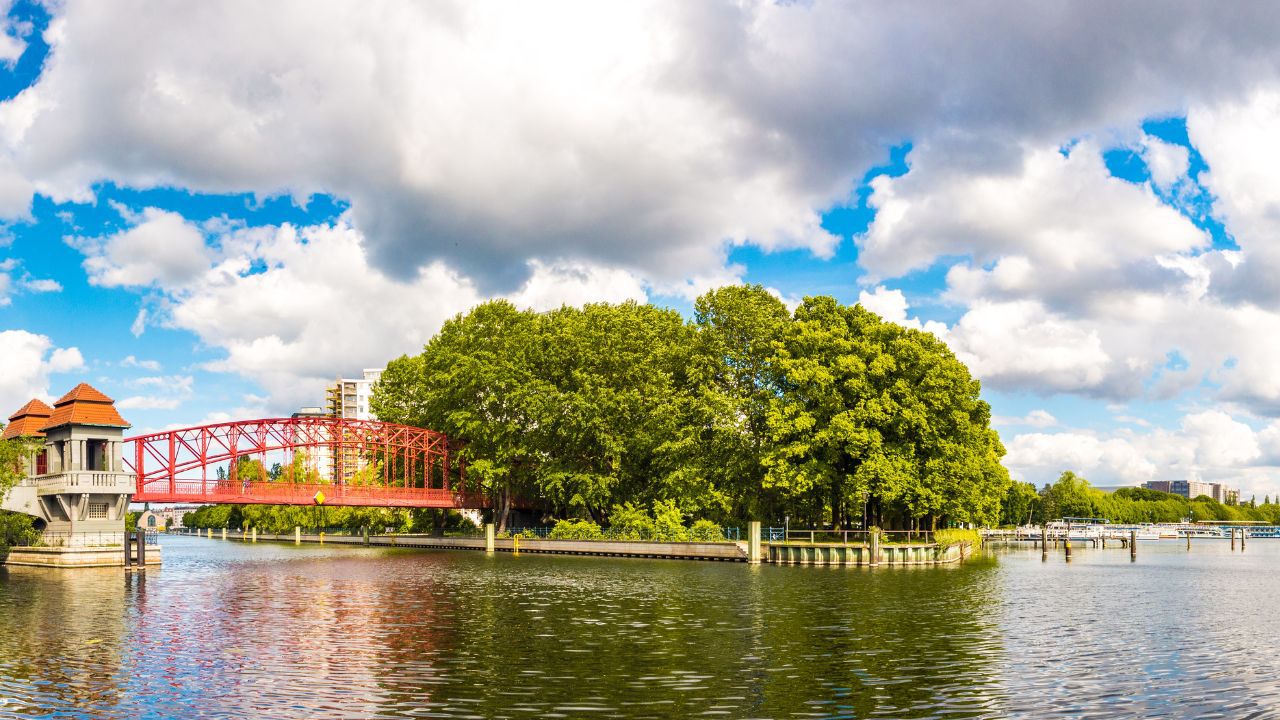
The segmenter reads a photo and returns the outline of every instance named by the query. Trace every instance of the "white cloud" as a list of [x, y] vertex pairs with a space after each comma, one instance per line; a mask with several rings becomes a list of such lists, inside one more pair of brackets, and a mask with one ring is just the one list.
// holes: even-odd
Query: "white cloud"
[[55, 280], [51, 279], [38, 279], [31, 278], [22, 280], [21, 284], [23, 288], [31, 292], [38, 293], [43, 293], [60, 292], [63, 288], [61, 284]]
[[1159, 188], [1167, 191], [1187, 175], [1189, 168], [1189, 152], [1186, 147], [1165, 142], [1157, 138], [1149, 136], [1144, 139], [1143, 155], [1151, 175], [1152, 182]]
[[636, 275], [621, 269], [609, 269], [577, 263], [547, 265], [539, 261], [532, 261], [532, 275], [522, 288], [507, 297], [517, 306], [542, 311], [552, 309], [565, 305], [580, 306], [589, 302], [604, 302], [619, 303], [629, 300], [644, 302], [647, 298], [647, 293], [641, 280]]
[[1006, 439], [1007, 455], [1004, 462], [1015, 477], [1039, 484], [1053, 481], [1063, 470], [1072, 470], [1087, 476], [1094, 485], [1136, 485], [1149, 480], [1176, 480], [1185, 479], [1225, 483], [1229, 486], [1241, 488], [1243, 496], [1273, 494], [1280, 490], [1280, 422], [1273, 422], [1258, 430], [1220, 410], [1203, 410], [1184, 415], [1176, 429], [1157, 428], [1140, 431], [1121, 429], [1106, 434], [1088, 430], [1068, 429], [1054, 433], [1027, 433]]
[[0, 330], [0, 407], [5, 417], [31, 399], [38, 398], [48, 401], [52, 399], [49, 386], [49, 376], [54, 373], [65, 373], [82, 369], [84, 365], [83, 357], [77, 348], [56, 348], [50, 338], [23, 330]]
[[406, 282], [437, 261], [487, 287], [516, 288], [531, 272], [530, 260], [627, 268], [655, 284], [719, 271], [727, 244], [751, 242], [767, 249], [798, 247], [829, 257], [837, 240], [820, 226], [820, 211], [847, 198], [855, 179], [898, 142], [945, 149], [950, 164], [972, 171], [1018, 165], [1023, 147], [1042, 147], [1101, 128], [1124, 126], [1148, 114], [1184, 107], [1198, 97], [1229, 98], [1275, 77], [1280, 18], [1261, 5], [1224, 11], [1202, 5], [1109, 5], [1045, 16], [1039, 6], [929, 7], [908, 4], [639, 2], [621, 6], [581, 0], [522, 5], [446, 1], [424, 5], [275, 2], [249, 15], [235, 2], [205, 2], [194, 16], [187, 8], [134, 1], [60, 3], [47, 36], [55, 46], [38, 84], [0, 109], [0, 134], [11, 147], [16, 197], [34, 185], [57, 199], [91, 199], [95, 183], [306, 196], [322, 190], [350, 200], [355, 223], [369, 239], [370, 264]]
[[1044, 391], [1088, 392], [1103, 386], [1114, 363], [1098, 334], [1047, 310], [1036, 301], [981, 303], [972, 307], [950, 331], [948, 341], [953, 351], [983, 382], [995, 387], [1011, 389], [1033, 387]]
[[[268, 393], [267, 406], [279, 414], [319, 400], [325, 384], [337, 374], [380, 365], [402, 353], [417, 353], [445, 320], [484, 299], [468, 281], [438, 264], [423, 269], [411, 281], [396, 280], [368, 264], [361, 234], [344, 221], [333, 226], [237, 228], [218, 238], [217, 249], [200, 274], [171, 285], [156, 282], [164, 298], [159, 316], [138, 315], [146, 321], [193, 332], [205, 345], [225, 351], [225, 357], [205, 364], [207, 370], [236, 373], [260, 384]], [[534, 264], [530, 279], [509, 297], [514, 303], [540, 310], [591, 301], [646, 300], [645, 288], [632, 273], [578, 263]], [[149, 393], [125, 400], [134, 408], [177, 407], [168, 397]], [[135, 379], [134, 385], [177, 386], [173, 377]], [[126, 358], [125, 365], [144, 367], [145, 361]]]
[[211, 253], [200, 230], [177, 213], [153, 208], [145, 208], [139, 217], [127, 218], [137, 222], [132, 227], [105, 238], [68, 238], [68, 243], [85, 254], [84, 267], [92, 284], [109, 287], [181, 286], [199, 277], [208, 268]]
[[153, 360], [139, 359], [133, 355], [127, 355], [120, 363], [121, 367], [134, 368], [138, 368], [154, 372], [159, 371], [162, 367], [160, 362]]
[[968, 258], [952, 266], [947, 277], [951, 298], [964, 302], [980, 297], [1021, 297], [1031, 293], [1062, 306], [1080, 302], [1079, 290], [1084, 287], [1104, 295], [1107, 289], [1136, 282], [1157, 287], [1181, 281], [1180, 276], [1159, 266], [1156, 257], [1196, 251], [1209, 246], [1208, 236], [1146, 188], [1110, 176], [1095, 144], [1081, 141], [1065, 156], [1052, 146], [1027, 151], [1020, 164], [976, 173], [955, 164], [942, 148], [922, 148], [912, 156], [912, 170], [902, 177], [880, 176], [874, 180], [870, 202], [878, 213], [868, 232], [858, 239], [861, 263], [874, 277], [893, 277], [928, 267], [943, 257]]
[[946, 324], [934, 321], [922, 322], [917, 318], [908, 317], [909, 306], [905, 296], [900, 290], [878, 286], [872, 291], [860, 291], [858, 303], [868, 310], [877, 314], [887, 321], [895, 323], [911, 329], [922, 330], [945, 340], [947, 336]]
[[1042, 409], [1031, 410], [1027, 415], [1020, 417], [994, 416], [991, 422], [997, 426], [1001, 426], [1046, 428], [1058, 425], [1058, 420], [1049, 411]]

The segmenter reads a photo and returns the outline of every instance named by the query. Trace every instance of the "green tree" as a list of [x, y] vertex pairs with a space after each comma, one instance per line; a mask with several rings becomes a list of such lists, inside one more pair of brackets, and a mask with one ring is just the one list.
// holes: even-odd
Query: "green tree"
[[1002, 502], [1001, 509], [1001, 525], [1021, 525], [1031, 522], [1039, 496], [1034, 484], [1023, 482], [1012, 482]]
[[537, 317], [531, 312], [518, 310], [507, 301], [499, 300], [482, 304], [447, 321], [418, 358], [404, 357], [391, 361], [375, 391], [370, 406], [382, 420], [436, 429], [461, 442], [470, 480], [479, 483], [495, 502], [498, 527], [504, 530], [516, 496], [533, 496], [535, 471], [544, 454], [532, 443], [537, 425], [537, 400], [545, 385], [532, 373]]

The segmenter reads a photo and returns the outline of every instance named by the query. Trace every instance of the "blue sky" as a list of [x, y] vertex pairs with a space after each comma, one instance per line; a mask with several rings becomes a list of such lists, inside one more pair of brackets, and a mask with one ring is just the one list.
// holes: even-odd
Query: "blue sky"
[[1183, 477], [1225, 482], [1259, 495], [1280, 493], [1280, 387], [1271, 362], [1280, 349], [1280, 252], [1275, 242], [1280, 206], [1280, 78], [1275, 14], [1246, 9], [1228, 18], [1191, 6], [1159, 15], [1160, 32], [1150, 32], [1151, 13], [1092, 7], [1045, 21], [1030, 8], [944, 9], [772, 3], [603, 5], [571, 1], [516, 7], [470, 2], [426, 8], [283, 2], [247, 18], [230, 4], [205, 3], [198, 19], [168, 5], [129, 0], [123, 6], [8, 4], [0, 52], [1, 400], [16, 407], [33, 395], [54, 397], [84, 378], [113, 396], [138, 430], [284, 412], [320, 401], [325, 381], [418, 349], [446, 317], [496, 295], [533, 308], [636, 298], [688, 311], [695, 295], [724, 282], [759, 282], [787, 301], [824, 293], [942, 337], [983, 382], [1015, 476], [1040, 483], [1072, 468], [1104, 486]]

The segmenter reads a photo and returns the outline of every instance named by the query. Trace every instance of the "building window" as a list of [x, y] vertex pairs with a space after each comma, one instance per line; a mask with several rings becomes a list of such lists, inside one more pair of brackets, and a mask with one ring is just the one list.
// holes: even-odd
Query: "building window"
[[147, 527], [156, 527], [156, 516], [149, 516], [147, 520]]
[[46, 450], [40, 450], [36, 456], [36, 460], [35, 475], [43, 475], [48, 473], [48, 455]]

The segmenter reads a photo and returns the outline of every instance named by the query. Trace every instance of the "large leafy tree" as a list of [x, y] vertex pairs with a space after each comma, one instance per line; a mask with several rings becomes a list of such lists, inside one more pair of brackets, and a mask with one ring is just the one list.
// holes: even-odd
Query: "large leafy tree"
[[685, 392], [672, 403], [680, 419], [666, 449], [670, 466], [668, 477], [674, 497], [700, 497], [700, 508], [732, 518], [780, 516], [782, 507], [779, 494], [766, 487], [766, 456], [770, 446], [769, 409], [779, 390], [778, 356], [791, 318], [784, 304], [759, 285], [723, 287], [706, 293], [695, 301], [694, 330], [689, 339], [693, 348], [685, 374]]
[[999, 461], [1004, 451], [989, 423], [989, 406], [979, 398], [979, 385], [945, 345], [931, 335], [886, 322], [859, 306], [843, 306], [830, 297], [807, 298], [797, 310], [778, 362], [782, 377], [768, 416], [773, 438], [765, 484], [785, 492], [799, 513], [813, 522], [849, 526], [857, 514], [876, 524], [918, 525], [923, 518], [932, 527], [940, 520], [985, 523], [997, 520], [1000, 499], [1010, 480]]
[[[674, 433], [674, 408], [689, 350], [691, 331], [676, 312], [630, 302], [618, 305], [590, 304], [580, 309], [565, 307], [539, 317], [535, 374], [541, 391], [532, 399], [537, 420], [535, 443], [543, 450], [536, 488], [561, 513], [587, 513], [600, 520], [611, 505], [630, 500], [648, 501], [670, 494], [659, 450]], [[681, 494], [681, 501], [696, 500]]]
[[914, 527], [945, 522], [996, 522], [1010, 481], [999, 461], [1004, 452], [977, 383], [944, 344], [929, 334], [888, 323], [864, 308], [845, 306], [828, 297], [809, 298], [792, 314], [762, 287], [721, 287], [697, 299], [693, 323], [686, 323], [674, 312], [636, 303], [596, 304], [535, 314], [496, 300], [450, 320], [419, 355], [392, 360], [375, 392], [373, 408], [382, 419], [438, 429], [464, 442], [472, 474], [496, 502], [498, 523], [504, 527], [513, 499], [532, 501], [554, 515], [590, 516], [603, 521], [615, 506], [669, 502], [685, 513], [729, 519], [794, 517], [816, 523], [846, 526], [862, 522]]
[[497, 502], [497, 521], [504, 530], [514, 498], [533, 495], [535, 471], [543, 455], [535, 443], [539, 395], [544, 394], [545, 383], [533, 373], [533, 354], [536, 348], [538, 315], [517, 309], [507, 301], [497, 300], [481, 304], [468, 313], [454, 317], [430, 340], [419, 357], [402, 357], [390, 363], [372, 398], [372, 409], [381, 419], [436, 429], [463, 443], [463, 456], [468, 462], [469, 481], [477, 481]]

